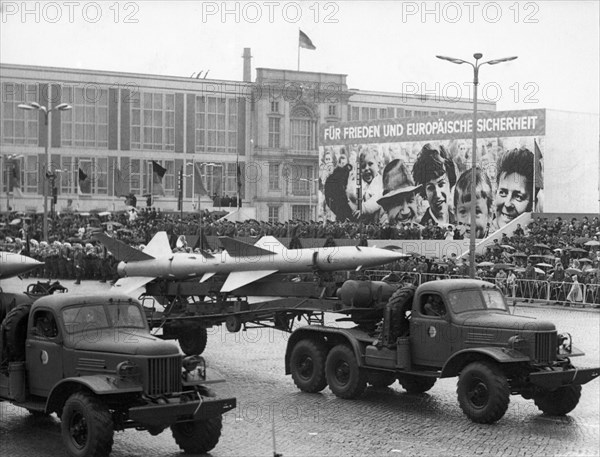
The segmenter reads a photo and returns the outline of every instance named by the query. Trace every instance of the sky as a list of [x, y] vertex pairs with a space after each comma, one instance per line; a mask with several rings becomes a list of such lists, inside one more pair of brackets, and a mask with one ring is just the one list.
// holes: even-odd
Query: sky
[[298, 61], [298, 29], [306, 32], [317, 50], [300, 49], [300, 70], [346, 74], [349, 88], [401, 93], [425, 93], [445, 99], [472, 96], [473, 68], [437, 59], [436, 55], [450, 56], [472, 62], [474, 53], [483, 53], [483, 61], [518, 55], [515, 61], [480, 67], [479, 96], [496, 102], [499, 110], [544, 108], [580, 112], [599, 113], [600, 1], [458, 1], [454, 2], [390, 1], [257, 1], [253, 2], [181, 1], [90, 2], [86, 1], [42, 2], [2, 1], [0, 29], [0, 63], [8, 63], [141, 73], [188, 77], [201, 70], [209, 71], [208, 79], [242, 80], [242, 48], [252, 49], [253, 80], [257, 67], [297, 70]]

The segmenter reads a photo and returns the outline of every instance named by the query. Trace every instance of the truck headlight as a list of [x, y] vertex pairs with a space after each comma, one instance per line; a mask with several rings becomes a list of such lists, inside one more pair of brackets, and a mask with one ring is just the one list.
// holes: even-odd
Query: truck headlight
[[561, 353], [571, 353], [572, 351], [572, 338], [570, 334], [568, 333], [558, 334], [557, 338], [558, 352]]
[[134, 363], [130, 361], [125, 361], [118, 364], [116, 370], [117, 375], [123, 378], [131, 378], [136, 377], [140, 375], [140, 368]]
[[184, 358], [182, 362], [183, 368], [189, 372], [193, 371], [198, 368], [202, 371], [204, 371], [206, 365], [205, 361], [203, 357], [198, 355], [192, 355]]
[[508, 340], [508, 345], [510, 349], [516, 350], [520, 350], [526, 342], [526, 340], [520, 336], [516, 335], [511, 337]]

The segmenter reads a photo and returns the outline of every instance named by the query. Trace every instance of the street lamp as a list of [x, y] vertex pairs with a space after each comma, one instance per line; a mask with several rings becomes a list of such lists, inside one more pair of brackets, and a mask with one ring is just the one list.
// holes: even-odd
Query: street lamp
[[23, 157], [23, 154], [9, 154], [5, 157], [6, 179], [6, 191], [7, 215], [9, 214], [10, 202], [9, 198], [10, 192], [10, 183], [11, 185], [10, 173], [9, 162]]
[[475, 278], [475, 257], [476, 235], [476, 208], [477, 204], [476, 193], [476, 176], [477, 154], [477, 89], [479, 81], [478, 75], [480, 66], [487, 64], [492, 65], [517, 59], [517, 56], [502, 58], [479, 63], [477, 62], [484, 56], [480, 53], [476, 53], [472, 56], [475, 58], [475, 64], [461, 59], [437, 55], [437, 58], [457, 64], [461, 64], [465, 63], [473, 67], [474, 73], [473, 86], [474, 84], [473, 107], [472, 148], [471, 175], [471, 191], [470, 226], [469, 274], [471, 278]]
[[[26, 110], [36, 110], [42, 112], [44, 115], [44, 124], [46, 132], [45, 152], [46, 160], [46, 178], [48, 178], [51, 188], [54, 189], [55, 172], [51, 170], [51, 162], [49, 153], [50, 131], [48, 125], [50, 113], [54, 111], [64, 111], [72, 109], [72, 106], [66, 103], [62, 103], [50, 109], [35, 102], [29, 102], [25, 104], [19, 104], [18, 108]], [[48, 187], [46, 183], [43, 186], [44, 207], [43, 216], [43, 240], [48, 242], [48, 198]]]

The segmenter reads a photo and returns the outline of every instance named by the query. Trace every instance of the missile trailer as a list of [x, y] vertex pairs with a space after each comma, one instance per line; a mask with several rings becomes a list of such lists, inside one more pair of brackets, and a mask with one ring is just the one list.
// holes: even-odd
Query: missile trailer
[[221, 380], [207, 378], [205, 360], [197, 355], [182, 357], [177, 346], [150, 335], [141, 303], [121, 295], [85, 295], [58, 294], [40, 298], [34, 302], [19, 304], [8, 312], [2, 323], [0, 334], [0, 402], [9, 402], [36, 415], [56, 414], [61, 420], [61, 435], [67, 452], [74, 457], [105, 456], [111, 452], [114, 431], [135, 428], [157, 435], [170, 426], [175, 441], [184, 452], [205, 453], [215, 447], [220, 437], [222, 425], [222, 414], [236, 407], [236, 398], [219, 398], [210, 386]]
[[600, 368], [576, 368], [570, 358], [584, 354], [573, 347], [570, 334], [558, 334], [553, 323], [511, 314], [500, 291], [492, 284], [483, 281], [462, 279], [451, 279], [423, 283], [418, 287], [395, 287], [384, 282], [350, 281], [343, 285], [339, 294], [344, 306], [356, 307], [359, 311], [348, 318], [358, 324], [354, 329], [312, 324], [296, 329], [289, 338], [285, 356], [285, 369], [300, 390], [311, 393], [321, 392], [327, 385], [339, 398], [351, 399], [360, 396], [368, 384], [377, 387], [389, 386], [397, 380], [408, 393], [422, 393], [431, 389], [439, 378], [458, 377], [457, 397], [460, 407], [467, 417], [476, 423], [494, 423], [503, 417], [508, 407], [511, 393], [533, 400], [541, 411], [550, 415], [565, 415], [575, 408], [580, 398], [582, 385], [600, 375]]

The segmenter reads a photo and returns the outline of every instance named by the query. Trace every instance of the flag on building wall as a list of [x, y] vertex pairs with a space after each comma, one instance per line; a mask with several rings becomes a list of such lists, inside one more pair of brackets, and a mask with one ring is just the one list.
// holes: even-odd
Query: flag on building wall
[[126, 196], [130, 193], [129, 184], [124, 178], [123, 174], [119, 168], [115, 165], [113, 172], [114, 187], [113, 191], [113, 195], [117, 197], [121, 197]]
[[163, 188], [162, 180], [166, 172], [166, 168], [164, 168], [159, 164], [155, 161], [152, 161], [153, 180], [152, 183], [152, 195], [158, 195], [165, 196], [164, 186]]
[[199, 166], [196, 162], [196, 164], [194, 164], [194, 194], [197, 195], [203, 196], [208, 195], [208, 192], [205, 187], [202, 180], [201, 171]]
[[543, 182], [543, 172], [542, 163], [543, 157], [540, 150], [538, 145], [537, 140], [534, 139], [534, 163], [535, 189], [544, 189]]
[[300, 47], [312, 50], [316, 50], [316, 48], [313, 44], [311, 40], [305, 33], [300, 30], [299, 31], [299, 47]]
[[236, 180], [237, 188], [238, 198], [241, 198], [242, 184], [242, 174], [239, 162], [236, 158]]
[[91, 192], [91, 182], [87, 174], [80, 168], [78, 168], [78, 194], [90, 194]]
[[11, 160], [8, 162], [9, 170], [9, 192], [12, 192], [14, 196], [20, 198], [22, 197], [20, 173], [20, 165], [18, 160]]

